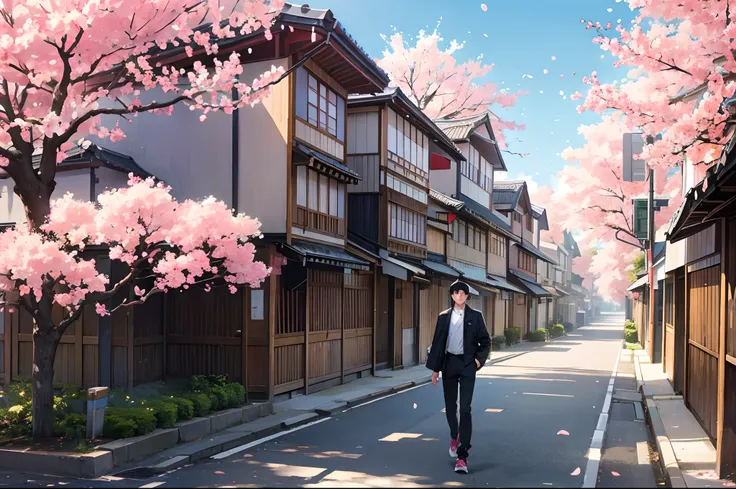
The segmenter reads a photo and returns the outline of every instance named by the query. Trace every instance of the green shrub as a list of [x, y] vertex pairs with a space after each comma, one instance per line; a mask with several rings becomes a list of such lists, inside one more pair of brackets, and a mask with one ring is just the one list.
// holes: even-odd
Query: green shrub
[[545, 341], [547, 336], [547, 332], [545, 328], [541, 328], [534, 331], [529, 334], [529, 340], [533, 342], [543, 342]]
[[151, 432], [156, 428], [157, 420], [153, 409], [143, 407], [131, 408], [107, 407], [105, 411], [105, 423], [110, 419], [118, 418], [132, 420], [134, 424], [135, 435], [143, 435]]
[[506, 345], [512, 345], [520, 342], [521, 334], [521, 328], [511, 327], [513, 328], [504, 328], [504, 334], [506, 341]]
[[637, 325], [629, 320], [627, 320], [625, 324], [625, 329], [628, 330], [637, 330]]
[[224, 387], [227, 383], [227, 376], [223, 375], [195, 375], [190, 378], [190, 387], [193, 392], [207, 392], [213, 387], [219, 386], [220, 387]]
[[191, 419], [194, 415], [194, 405], [192, 400], [186, 398], [180, 397], [171, 396], [170, 401], [176, 404], [177, 408], [177, 419], [181, 421]]
[[565, 329], [563, 325], [561, 324], [556, 324], [551, 327], [550, 334], [551, 338], [557, 338], [565, 335]]
[[194, 416], [198, 417], [202, 417], [208, 415], [211, 410], [211, 401], [208, 395], [201, 393], [190, 393], [187, 397], [193, 404], [194, 412]]
[[66, 436], [73, 439], [78, 440], [86, 438], [86, 415], [75, 413], [70, 413], [54, 424], [54, 433], [58, 436]]
[[226, 385], [224, 388], [226, 392], [228, 400], [228, 407], [234, 407], [241, 406], [245, 404], [245, 395], [246, 391], [243, 385], [237, 382], [233, 382]]
[[624, 338], [627, 343], [637, 343], [638, 341], [638, 334], [637, 330], [633, 329], [626, 329], [625, 332]]
[[167, 400], [157, 399], [146, 403], [148, 408], [152, 410], [156, 420], [156, 426], [159, 428], [169, 428], [175, 424], [177, 420], [178, 405], [173, 402], [167, 402]]
[[207, 393], [209, 397], [212, 404], [211, 408], [213, 412], [225, 409], [228, 407], [228, 397], [227, 393], [223, 387], [219, 386], [212, 386]]
[[118, 415], [111, 415], [106, 412], [103, 430], [104, 436], [116, 439], [132, 437], [137, 434], [138, 427], [135, 421], [130, 418], [125, 418]]
[[503, 348], [505, 346], [506, 342], [506, 337], [504, 336], [496, 336], [492, 337], [492, 346], [493, 350], [499, 350]]

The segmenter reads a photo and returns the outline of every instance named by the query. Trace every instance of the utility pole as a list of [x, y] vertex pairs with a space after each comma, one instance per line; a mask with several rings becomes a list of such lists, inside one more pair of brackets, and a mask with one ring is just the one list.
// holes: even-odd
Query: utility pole
[[654, 361], [654, 346], [655, 304], [655, 293], [654, 270], [654, 265], [653, 261], [654, 257], [655, 236], [654, 213], [654, 170], [650, 164], [648, 170], [649, 187], [648, 206], [648, 245], [647, 249], [648, 265], [649, 286], [650, 291], [649, 296], [649, 316], [648, 339], [647, 352], [652, 362]]

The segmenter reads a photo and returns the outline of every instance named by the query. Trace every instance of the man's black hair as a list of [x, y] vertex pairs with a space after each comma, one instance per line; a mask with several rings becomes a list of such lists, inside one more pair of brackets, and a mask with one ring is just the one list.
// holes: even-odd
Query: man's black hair
[[451, 295], [458, 291], [464, 291], [466, 295], [470, 295], [470, 290], [468, 284], [458, 280], [455, 281], [455, 282], [451, 284], [450, 289], [450, 293]]

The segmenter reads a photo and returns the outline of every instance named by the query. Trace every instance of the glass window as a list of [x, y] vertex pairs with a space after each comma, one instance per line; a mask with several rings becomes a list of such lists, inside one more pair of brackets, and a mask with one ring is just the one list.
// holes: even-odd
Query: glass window
[[328, 214], [329, 210], [329, 177], [324, 175], [320, 175], [319, 180], [319, 212], [321, 213]]
[[337, 216], [338, 212], [338, 182], [332, 178], [329, 183], [330, 188], [329, 191], [329, 215], [333, 216]]
[[299, 206], [306, 207], [307, 203], [307, 167], [303, 165], [297, 167], [297, 205]]
[[345, 191], [345, 184], [339, 182], [338, 187], [338, 203], [337, 201], [338, 209], [338, 218], [344, 218], [345, 204], [344, 200], [345, 196], [344, 197]]
[[313, 171], [309, 171], [309, 175], [308, 200], [308, 208], [312, 210], [318, 210], [319, 181], [317, 173]]

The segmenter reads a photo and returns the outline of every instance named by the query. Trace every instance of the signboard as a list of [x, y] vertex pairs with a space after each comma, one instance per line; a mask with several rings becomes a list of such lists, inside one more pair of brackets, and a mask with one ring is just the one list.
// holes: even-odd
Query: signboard
[[[647, 239], [648, 231], [648, 199], [644, 198], [637, 199], [632, 199], [633, 205], [633, 214], [634, 234], [640, 239]], [[661, 210], [661, 208], [668, 206], [668, 199], [653, 199], [653, 207], [655, 212]]]
[[646, 164], [644, 160], [640, 159], [637, 155], [641, 153], [643, 149], [643, 141], [642, 134], [636, 133], [625, 133], [623, 136], [623, 180], [627, 182], [634, 182], [645, 181], [647, 172]]

